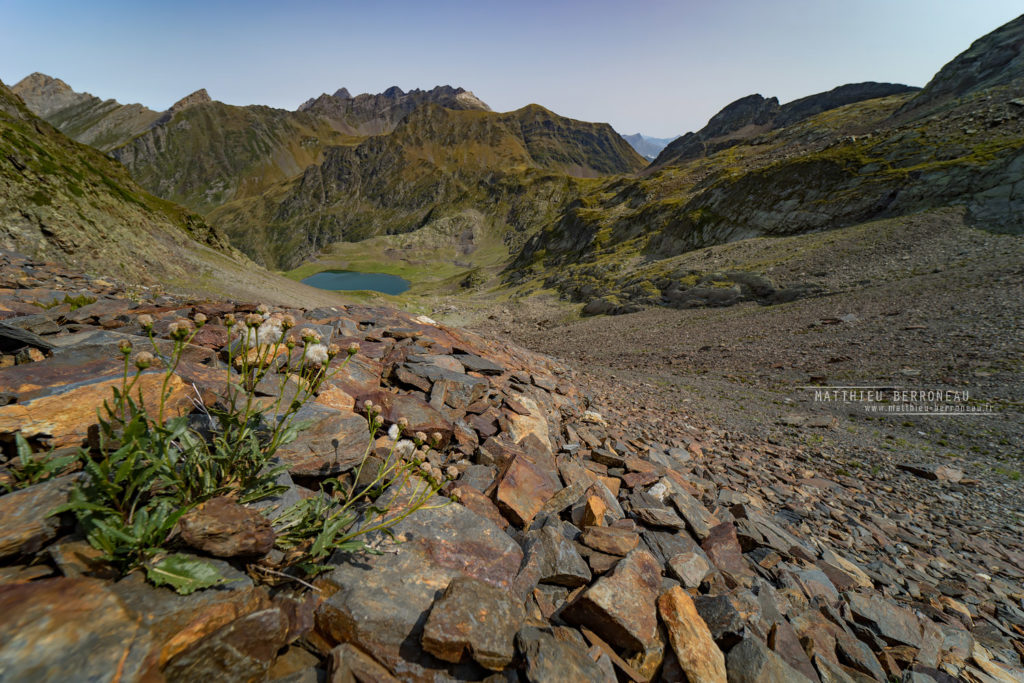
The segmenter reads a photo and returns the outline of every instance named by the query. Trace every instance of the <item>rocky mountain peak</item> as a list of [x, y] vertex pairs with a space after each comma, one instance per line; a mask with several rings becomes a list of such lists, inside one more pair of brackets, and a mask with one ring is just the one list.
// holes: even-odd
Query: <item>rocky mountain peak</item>
[[401, 97], [406, 94], [400, 87], [396, 86], [392, 86], [386, 90], [382, 94], [383, 96], [389, 98], [397, 98]]
[[776, 97], [766, 98], [759, 94], [752, 94], [732, 102], [710, 119], [708, 124], [704, 130], [711, 135], [720, 135], [735, 131], [747, 125], [766, 125], [779, 110], [779, 102]]
[[169, 110], [170, 113], [174, 114], [196, 105], [201, 104], [208, 103], [213, 101], [205, 88], [201, 88], [176, 102]]
[[34, 89], [47, 90], [53, 92], [69, 92], [73, 90], [68, 84], [60, 79], [38, 72], [34, 72], [20, 81], [13, 87], [21, 89]]
[[24, 101], [36, 115], [42, 116], [92, 97], [86, 93], [76, 93], [66, 82], [39, 72], [35, 72], [25, 77], [10, 89]]
[[478, 109], [486, 111], [492, 111], [488, 105], [476, 96], [473, 92], [464, 90], [459, 88], [456, 96], [456, 100], [463, 104], [468, 108], [473, 109]]
[[351, 99], [351, 95], [347, 88], [343, 87], [334, 92], [333, 97], [339, 99]]

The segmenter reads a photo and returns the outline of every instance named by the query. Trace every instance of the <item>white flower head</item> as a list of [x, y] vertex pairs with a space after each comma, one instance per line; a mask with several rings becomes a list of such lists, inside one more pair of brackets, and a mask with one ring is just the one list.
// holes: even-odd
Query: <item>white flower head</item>
[[400, 430], [397, 424], [392, 424], [387, 433], [389, 438], [393, 441], [397, 441], [400, 436]]
[[305, 345], [305, 362], [314, 365], [322, 365], [328, 361], [328, 349], [325, 345], [318, 343], [314, 343]]
[[259, 325], [256, 337], [256, 344], [262, 346], [276, 343], [280, 340], [283, 330], [280, 319], [275, 318], [270, 318]]
[[415, 443], [410, 440], [406, 439], [397, 442], [395, 451], [401, 459], [408, 459], [415, 453], [416, 447]]

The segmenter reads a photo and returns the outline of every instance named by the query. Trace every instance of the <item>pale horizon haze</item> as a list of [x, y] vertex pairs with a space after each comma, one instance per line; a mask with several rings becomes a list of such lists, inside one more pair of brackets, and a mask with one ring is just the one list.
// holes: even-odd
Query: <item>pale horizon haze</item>
[[710, 116], [735, 99], [756, 92], [785, 102], [851, 82], [878, 81], [923, 86], [934, 73], [977, 39], [1023, 12], [1019, 1], [989, 0], [974, 2], [910, 0], [723, 2], [486, 2], [269, 2], [265, 0], [155, 3], [0, 0], [0, 20], [6, 28], [0, 48], [0, 79], [10, 86], [36, 70], [61, 79], [77, 90], [162, 111], [187, 94], [205, 87], [213, 98], [234, 105], [261, 104], [293, 110], [307, 99], [345, 87], [353, 94], [381, 92], [392, 85], [408, 90], [446, 84], [469, 89], [497, 111], [510, 111], [534, 102], [571, 118], [610, 123], [619, 133], [669, 137], [701, 128]]

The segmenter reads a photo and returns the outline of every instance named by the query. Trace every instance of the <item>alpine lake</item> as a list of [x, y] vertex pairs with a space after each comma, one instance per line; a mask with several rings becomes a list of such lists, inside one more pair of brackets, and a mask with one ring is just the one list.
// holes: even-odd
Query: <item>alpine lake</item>
[[305, 284], [320, 289], [336, 291], [354, 291], [358, 290], [379, 292], [391, 295], [398, 295], [410, 289], [410, 282], [403, 278], [392, 274], [338, 270], [327, 270], [316, 273], [301, 280]]

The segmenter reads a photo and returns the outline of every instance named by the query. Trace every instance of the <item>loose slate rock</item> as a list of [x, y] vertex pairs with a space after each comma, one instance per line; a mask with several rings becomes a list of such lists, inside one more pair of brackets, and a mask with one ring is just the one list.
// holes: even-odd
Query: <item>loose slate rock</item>
[[552, 635], [534, 627], [525, 627], [517, 635], [517, 643], [526, 660], [525, 678], [532, 683], [565, 683], [569, 681], [606, 681], [604, 672], [598, 663], [591, 659], [586, 650], [574, 644], [557, 639]]
[[753, 572], [742, 554], [742, 550], [738, 540], [734, 523], [726, 522], [712, 528], [702, 544], [702, 548], [710, 560], [718, 569], [731, 575], [738, 580], [748, 580], [753, 578]]
[[261, 513], [238, 504], [231, 499], [222, 496], [210, 500], [187, 513], [180, 521], [181, 539], [192, 547], [218, 557], [259, 557], [267, 554], [274, 547], [275, 535], [268, 518]]
[[285, 644], [288, 628], [287, 620], [279, 609], [273, 608], [253, 613], [225, 625], [191, 648], [170, 660], [163, 672], [169, 682], [185, 682], [206, 680], [239, 681], [257, 681], [264, 680], [281, 647]]
[[845, 596], [856, 621], [867, 625], [887, 642], [896, 645], [902, 644], [918, 648], [923, 647], [924, 641], [921, 625], [916, 616], [909, 610], [875, 596], [852, 592], [847, 592]]
[[[447, 587], [455, 576], [468, 575], [505, 590], [511, 587], [522, 560], [522, 552], [517, 544], [497, 526], [460, 505], [442, 505], [443, 500], [436, 498], [427, 501], [426, 509], [418, 510], [391, 529], [401, 543], [399, 552], [360, 557], [357, 562], [343, 555], [334, 560], [337, 568], [320, 580], [337, 590], [319, 609], [316, 618], [316, 633], [331, 644], [349, 642], [370, 653], [401, 680], [434, 680], [430, 670], [439, 666], [438, 660], [407, 645], [410, 636], [418, 642], [423, 623], [437, 593]], [[396, 513], [400, 506], [384, 502]]]
[[0, 677], [7, 683], [34, 683], [38, 681], [111, 680], [115, 672], [120, 672], [125, 680], [136, 680], [142, 661], [129, 655], [134, 643], [144, 638], [144, 631], [118, 598], [110, 592], [102, 581], [85, 578], [56, 578], [0, 587], [0, 657]]
[[344, 412], [319, 404], [305, 404], [295, 417], [296, 422], [309, 422], [311, 426], [299, 432], [294, 441], [279, 448], [276, 454], [287, 466], [290, 474], [300, 476], [335, 476], [351, 469], [360, 462], [369, 441], [369, 432], [365, 418], [350, 412]]
[[677, 579], [686, 588], [697, 588], [710, 571], [711, 567], [705, 556], [692, 552], [685, 552], [674, 556], [667, 562], [667, 569], [670, 575]]
[[575, 545], [553, 526], [548, 526], [527, 533], [524, 543], [524, 561], [521, 575], [527, 575], [537, 582], [554, 584], [572, 588], [588, 584], [592, 577], [586, 563], [577, 551]]
[[546, 501], [556, 494], [560, 487], [557, 476], [536, 464], [528, 455], [521, 453], [514, 456], [507, 465], [502, 475], [495, 494], [495, 503], [510, 522], [520, 527], [526, 527], [537, 513], [542, 509]]
[[729, 651], [726, 661], [729, 683], [806, 683], [808, 679], [788, 664], [778, 655], [773, 652], [755, 636], [748, 636]]
[[680, 587], [676, 586], [662, 594], [658, 600], [659, 613], [668, 633], [669, 641], [677, 657], [680, 666], [690, 680], [712, 683], [726, 683], [725, 657], [714, 641], [707, 625], [698, 613], [690, 596]]
[[445, 661], [458, 663], [467, 655], [486, 668], [498, 671], [510, 664], [514, 655], [514, 638], [525, 617], [521, 604], [511, 598], [507, 592], [472, 577], [457, 576], [450, 583], [441, 597], [434, 603], [427, 620], [421, 642], [426, 651]]
[[897, 464], [897, 468], [915, 475], [922, 478], [930, 480], [947, 481], [953, 483], [958, 483], [964, 478], [964, 472], [960, 469], [944, 465], [934, 464], [923, 464], [905, 463], [903, 464]]
[[51, 479], [44, 482], [0, 497], [0, 560], [26, 553], [33, 553], [55, 537], [59, 523], [59, 518], [48, 516], [50, 511], [67, 501], [70, 490], [78, 475], [71, 475], [66, 477]]
[[625, 556], [639, 544], [639, 535], [634, 531], [618, 528], [598, 526], [591, 526], [584, 529], [580, 538], [581, 542], [589, 547], [604, 553], [619, 556]]
[[633, 651], [644, 651], [657, 642], [657, 623], [655, 603], [661, 588], [661, 567], [651, 554], [638, 548], [617, 564], [613, 572], [601, 578], [564, 609], [562, 615], [566, 621], [588, 627], [604, 639], [615, 645]]

